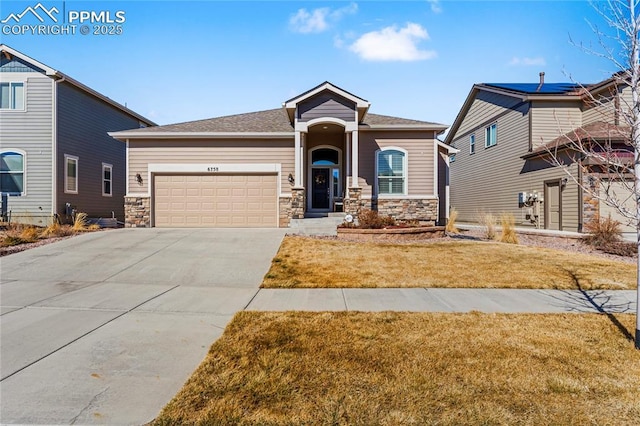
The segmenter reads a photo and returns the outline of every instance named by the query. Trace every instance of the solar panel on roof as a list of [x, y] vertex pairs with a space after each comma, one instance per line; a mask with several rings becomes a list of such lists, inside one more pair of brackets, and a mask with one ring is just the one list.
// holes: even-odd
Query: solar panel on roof
[[571, 83], [545, 83], [540, 87], [539, 83], [485, 83], [489, 86], [530, 94], [562, 94], [573, 91], [581, 87], [579, 84]]

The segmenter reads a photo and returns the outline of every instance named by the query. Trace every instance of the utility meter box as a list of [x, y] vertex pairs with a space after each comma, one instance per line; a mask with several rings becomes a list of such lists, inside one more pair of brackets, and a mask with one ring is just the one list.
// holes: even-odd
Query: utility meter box
[[526, 203], [527, 197], [527, 193], [525, 192], [519, 192], [518, 195], [518, 202], [519, 204], [523, 204]]

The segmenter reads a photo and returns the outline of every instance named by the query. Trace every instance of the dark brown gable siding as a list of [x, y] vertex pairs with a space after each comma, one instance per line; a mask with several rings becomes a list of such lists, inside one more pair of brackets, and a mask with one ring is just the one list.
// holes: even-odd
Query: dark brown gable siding
[[298, 105], [298, 120], [304, 122], [323, 117], [331, 117], [338, 118], [345, 121], [355, 121], [355, 104], [352, 102], [328, 91], [324, 91], [314, 97], [304, 101]]
[[[107, 133], [140, 127], [138, 120], [66, 83], [58, 85], [58, 105], [57, 194], [57, 211], [63, 213], [67, 202], [77, 207], [78, 211], [87, 213], [91, 217], [111, 217], [112, 210], [119, 220], [124, 220], [124, 205], [126, 162], [126, 144], [110, 137]], [[65, 154], [78, 157], [78, 194], [68, 194], [64, 192]], [[112, 176], [112, 197], [102, 196], [102, 162], [113, 165]]]

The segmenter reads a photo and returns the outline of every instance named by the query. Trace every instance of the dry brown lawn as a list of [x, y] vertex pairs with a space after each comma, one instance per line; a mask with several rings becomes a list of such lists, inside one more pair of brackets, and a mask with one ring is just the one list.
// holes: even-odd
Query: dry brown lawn
[[404, 244], [400, 245], [369, 243], [358, 243], [288, 236], [284, 240], [261, 286], [265, 288], [330, 288], [399, 287], [482, 288], [596, 289], [635, 289], [636, 265], [593, 256], [565, 251], [490, 242], [462, 241], [447, 241], [425, 244]]
[[628, 314], [615, 316], [618, 326], [607, 315], [585, 314], [562, 314], [544, 315], [397, 313], [270, 313], [240, 312], [235, 318], [184, 387], [164, 409], [154, 424], [277, 425], [438, 425], [482, 424], [503, 425], [637, 425], [640, 418], [640, 354], [620, 329], [633, 330], [634, 318]]

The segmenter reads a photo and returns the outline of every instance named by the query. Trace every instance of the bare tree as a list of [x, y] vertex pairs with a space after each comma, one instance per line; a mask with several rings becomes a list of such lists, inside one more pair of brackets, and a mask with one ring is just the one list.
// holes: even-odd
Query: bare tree
[[[563, 169], [571, 180], [593, 199], [612, 207], [634, 227], [636, 232], [636, 246], [640, 248], [640, 44], [640, 16], [638, 16], [640, 0], [610, 0], [591, 4], [609, 28], [605, 31], [590, 23], [598, 41], [598, 48], [579, 46], [586, 52], [606, 59], [614, 65], [617, 71], [610, 79], [593, 86], [581, 86], [579, 90], [587, 108], [595, 108], [602, 116], [602, 120], [578, 127], [542, 147], [551, 163]], [[638, 255], [635, 345], [636, 349], [640, 349], [640, 317], [637, 312], [640, 305], [640, 257]], [[578, 174], [572, 173], [568, 164], [578, 162]]]

